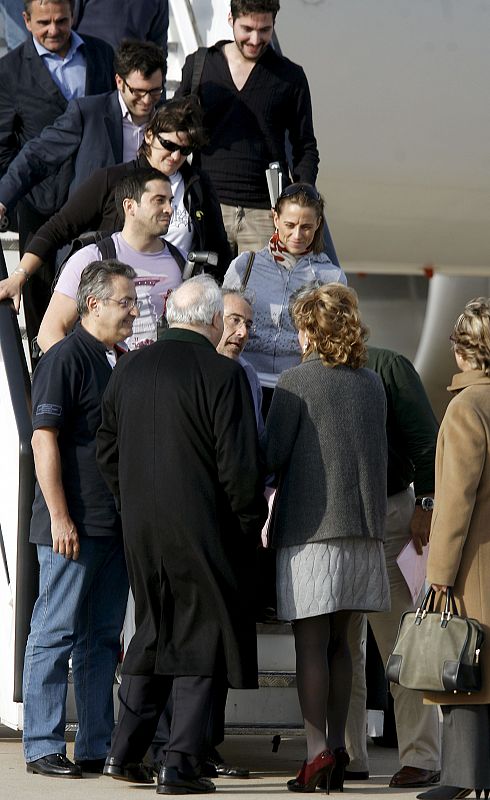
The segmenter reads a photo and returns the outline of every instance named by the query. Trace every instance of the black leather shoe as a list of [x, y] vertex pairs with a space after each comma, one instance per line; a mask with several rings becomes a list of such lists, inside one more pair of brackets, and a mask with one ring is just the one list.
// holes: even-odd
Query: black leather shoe
[[249, 769], [230, 765], [225, 762], [216, 763], [212, 760], [207, 759], [202, 766], [202, 775], [209, 778], [221, 777], [238, 778], [245, 779], [250, 777]]
[[103, 775], [109, 776], [116, 779], [133, 783], [146, 784], [153, 784], [154, 782], [152, 769], [141, 763], [130, 763], [122, 764], [112, 757], [108, 757], [103, 768]]
[[103, 770], [105, 765], [105, 759], [94, 759], [78, 760], [78, 759], [74, 762], [82, 769], [82, 773], [99, 774], [103, 774]]
[[425, 800], [453, 800], [457, 798], [464, 798], [471, 794], [472, 789], [443, 785], [419, 794], [415, 797]]
[[202, 775], [211, 778], [219, 777], [244, 778], [249, 778], [250, 773], [248, 769], [227, 764], [216, 749], [213, 749], [208, 755], [202, 766]]
[[217, 790], [213, 782], [204, 777], [199, 777], [194, 774], [189, 774], [181, 773], [176, 767], [161, 767], [158, 778], [157, 794], [168, 794], [209, 793]]
[[49, 777], [72, 778], [82, 778], [82, 771], [79, 765], [73, 763], [65, 756], [56, 752], [31, 762], [26, 763], [27, 772], [37, 774], [44, 775]]

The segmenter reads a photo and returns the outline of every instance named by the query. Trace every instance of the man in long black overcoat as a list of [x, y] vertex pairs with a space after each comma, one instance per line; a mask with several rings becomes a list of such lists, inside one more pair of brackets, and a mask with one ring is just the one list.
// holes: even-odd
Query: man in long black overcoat
[[253, 403], [245, 372], [238, 364], [214, 351], [223, 331], [223, 301], [219, 288], [209, 276], [200, 276], [185, 283], [168, 299], [167, 318], [170, 325], [162, 340], [147, 348], [124, 356], [114, 371], [103, 402], [103, 420], [98, 435], [99, 467], [120, 505], [130, 581], [135, 600], [136, 631], [124, 659], [120, 715], [105, 773], [125, 778], [127, 765], [141, 760], [173, 684], [173, 719], [167, 757], [157, 781], [162, 792], [211, 792], [215, 785], [199, 776], [199, 763], [206, 746], [205, 735], [212, 703], [213, 682], [226, 680], [234, 688], [257, 688], [257, 665], [252, 576], [253, 555], [266, 514]]

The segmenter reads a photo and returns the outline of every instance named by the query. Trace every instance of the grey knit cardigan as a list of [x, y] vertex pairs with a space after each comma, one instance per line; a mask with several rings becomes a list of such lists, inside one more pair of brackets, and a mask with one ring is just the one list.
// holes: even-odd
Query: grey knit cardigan
[[266, 451], [267, 469], [279, 475], [279, 485], [273, 514], [271, 544], [276, 547], [287, 546], [320, 541], [336, 537], [369, 537], [383, 540], [386, 505], [387, 450], [385, 425], [386, 407], [385, 393], [380, 377], [368, 368], [353, 369], [345, 366], [325, 367], [317, 354], [312, 354], [300, 365], [286, 371], [280, 376], [266, 423]]

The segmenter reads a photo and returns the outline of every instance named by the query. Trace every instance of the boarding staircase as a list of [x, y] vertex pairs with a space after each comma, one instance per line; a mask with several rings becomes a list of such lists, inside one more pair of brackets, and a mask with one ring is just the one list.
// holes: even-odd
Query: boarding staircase
[[[259, 692], [233, 690], [229, 692], [226, 716], [227, 727], [236, 730], [250, 731], [269, 729], [274, 733], [298, 730], [303, 726], [296, 692], [295, 661], [293, 638], [290, 625], [275, 622], [257, 624], [259, 673]], [[208, 11], [205, 35], [198, 25], [194, 9], [200, 5], [198, 0], [191, 5], [190, 0], [169, 0], [170, 15], [168, 43], [167, 97], [172, 97], [180, 81], [181, 69], [187, 55], [202, 45], [207, 45], [228, 35], [227, 27], [217, 28], [214, 17], [221, 15], [226, 24], [227, 4], [225, 0], [214, 0], [212, 11]], [[21, 726], [21, 708], [0, 692], [0, 721], [13, 727]], [[0, 233], [7, 269], [10, 273], [18, 263], [18, 240], [16, 234], [6, 231]], [[67, 706], [67, 716], [70, 727], [76, 726], [76, 713], [73, 692], [69, 691]], [[19, 324], [25, 340], [23, 317], [21, 312]], [[14, 668], [9, 650], [8, 671]], [[0, 56], [4, 45], [0, 30]], [[379, 725], [370, 731], [379, 735]], [[6, 672], [4, 668], [0, 685], [4, 682]]]

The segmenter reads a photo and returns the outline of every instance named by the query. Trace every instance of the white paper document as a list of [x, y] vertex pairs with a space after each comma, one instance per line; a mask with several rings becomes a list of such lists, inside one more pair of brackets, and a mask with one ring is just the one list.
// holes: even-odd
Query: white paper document
[[414, 605], [416, 603], [421, 591], [425, 585], [427, 559], [428, 555], [429, 545], [424, 546], [422, 555], [417, 554], [413, 541], [411, 539], [404, 547], [399, 554], [396, 560], [410, 591]]
[[269, 545], [269, 529], [276, 490], [275, 488], [270, 487], [266, 486], [265, 489], [264, 495], [268, 503], [268, 516], [266, 521], [263, 527], [261, 536], [263, 548], [267, 548]]

